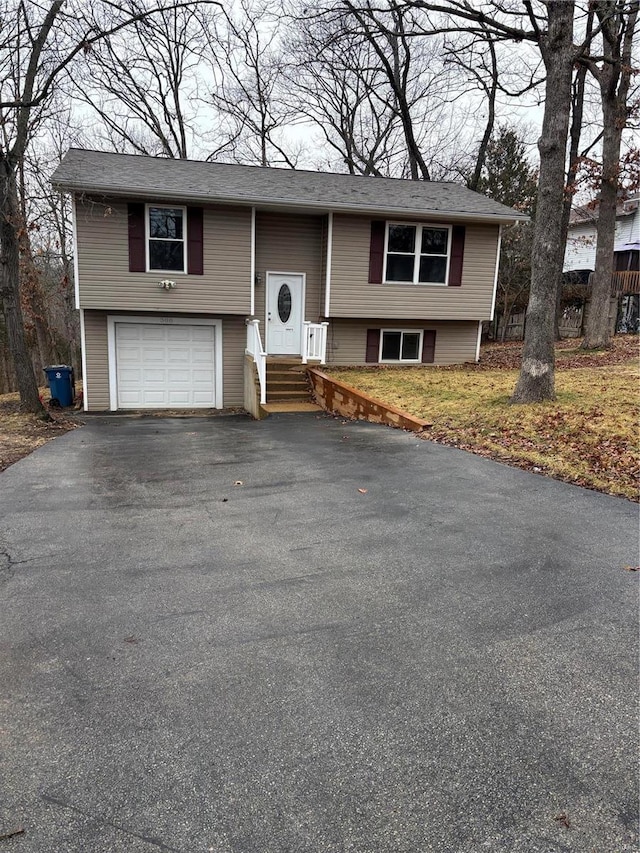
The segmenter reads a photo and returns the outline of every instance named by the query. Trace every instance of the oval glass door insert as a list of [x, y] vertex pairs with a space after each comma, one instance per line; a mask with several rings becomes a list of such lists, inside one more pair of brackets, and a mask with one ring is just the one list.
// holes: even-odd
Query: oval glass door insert
[[290, 289], [287, 284], [282, 284], [279, 290], [277, 301], [278, 313], [281, 323], [285, 323], [288, 321], [291, 314], [292, 304], [292, 297]]

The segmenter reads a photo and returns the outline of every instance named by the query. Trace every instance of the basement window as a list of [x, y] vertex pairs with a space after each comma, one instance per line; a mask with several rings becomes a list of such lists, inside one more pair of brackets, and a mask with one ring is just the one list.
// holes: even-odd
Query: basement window
[[395, 363], [417, 363], [421, 362], [422, 342], [423, 330], [382, 330], [381, 335], [379, 361]]

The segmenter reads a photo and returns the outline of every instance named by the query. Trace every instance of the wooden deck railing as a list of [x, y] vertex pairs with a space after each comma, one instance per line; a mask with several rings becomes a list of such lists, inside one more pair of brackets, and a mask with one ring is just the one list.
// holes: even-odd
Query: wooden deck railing
[[612, 283], [611, 290], [612, 296], [620, 296], [640, 293], [640, 271], [615, 271], [612, 275]]

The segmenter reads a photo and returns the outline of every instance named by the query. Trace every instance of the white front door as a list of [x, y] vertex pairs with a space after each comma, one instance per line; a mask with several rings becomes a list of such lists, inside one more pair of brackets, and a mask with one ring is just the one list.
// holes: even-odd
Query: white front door
[[297, 273], [276, 273], [268, 272], [267, 277], [267, 300], [266, 345], [268, 354], [287, 355], [301, 355], [305, 275]]

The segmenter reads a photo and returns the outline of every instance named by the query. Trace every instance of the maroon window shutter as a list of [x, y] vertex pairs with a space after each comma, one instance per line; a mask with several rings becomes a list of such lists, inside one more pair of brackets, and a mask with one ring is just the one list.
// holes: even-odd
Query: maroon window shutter
[[464, 251], [465, 235], [465, 226], [453, 226], [452, 231], [452, 242], [448, 286], [461, 286], [462, 280], [462, 272]]
[[128, 203], [128, 228], [129, 250], [129, 272], [146, 272], [145, 221], [145, 205], [140, 203]]
[[436, 332], [432, 330], [424, 330], [423, 332], [422, 363], [433, 363], [435, 359], [435, 350]]
[[187, 268], [189, 274], [198, 275], [203, 275], [203, 208], [187, 207], [187, 255], [188, 259]]
[[385, 221], [377, 220], [372, 220], [371, 225], [370, 257], [369, 276], [369, 283], [382, 283], [383, 279], [384, 246], [385, 232]]
[[379, 359], [380, 329], [368, 329], [367, 332], [366, 355], [366, 363], [378, 363]]

